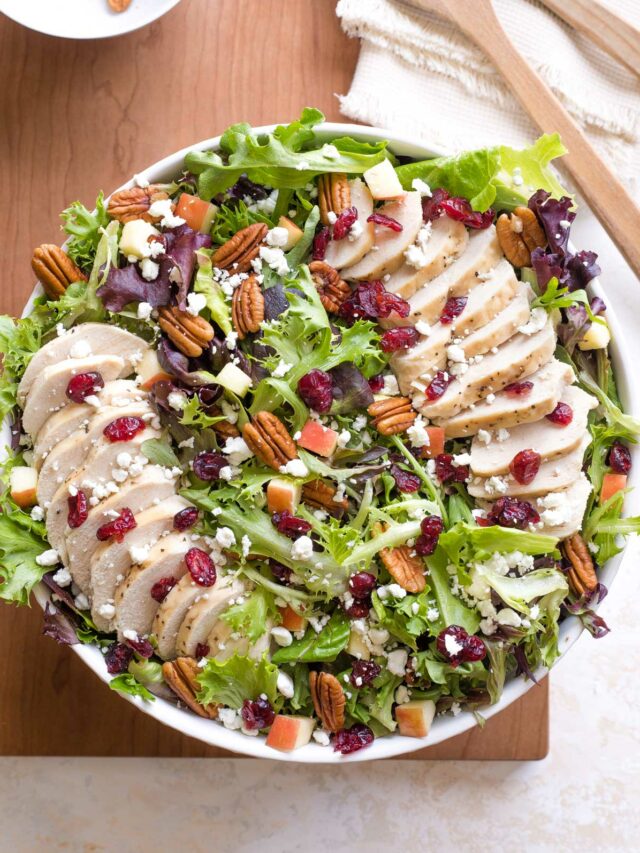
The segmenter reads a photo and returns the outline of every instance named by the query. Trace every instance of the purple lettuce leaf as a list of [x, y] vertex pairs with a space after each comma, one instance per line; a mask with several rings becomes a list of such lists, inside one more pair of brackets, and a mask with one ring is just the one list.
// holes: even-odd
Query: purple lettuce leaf
[[165, 254], [160, 263], [160, 278], [175, 282], [178, 288], [176, 296], [178, 307], [183, 311], [186, 307], [186, 298], [191, 282], [196, 261], [196, 250], [203, 248], [209, 248], [213, 245], [210, 235], [197, 232], [185, 224], [164, 232], [165, 243], [166, 247]]
[[171, 289], [168, 270], [164, 275], [160, 273], [156, 280], [148, 281], [143, 278], [137, 266], [133, 264], [129, 264], [121, 268], [111, 267], [105, 283], [99, 287], [96, 293], [108, 310], [115, 313], [122, 311], [127, 304], [145, 302], [156, 308], [170, 303]]
[[572, 615], [577, 616], [580, 620], [584, 628], [590, 632], [594, 638], [598, 639], [603, 637], [610, 632], [610, 630], [603, 618], [598, 615], [593, 608], [597, 607], [604, 599], [609, 591], [604, 584], [599, 583], [593, 591], [587, 591], [576, 601], [572, 603], [564, 603], [564, 608]]
[[205, 376], [203, 372], [206, 368], [205, 364], [197, 363], [196, 369], [193, 369], [195, 360], [191, 360], [172, 346], [168, 339], [164, 338], [160, 341], [157, 352], [159, 362], [162, 368], [178, 380], [178, 383], [191, 388], [209, 384], [211, 380]]
[[539, 683], [529, 665], [526, 655], [524, 647], [516, 644], [510, 649], [515, 658], [517, 665], [515, 675], [518, 676], [523, 675], [534, 683], [539, 685]]
[[279, 282], [264, 291], [264, 317], [267, 322], [277, 318], [289, 308], [289, 303], [286, 297], [283, 283]]
[[566, 254], [571, 224], [575, 218], [575, 212], [570, 209], [574, 203], [571, 198], [564, 196], [560, 199], [553, 199], [547, 191], [540, 189], [532, 195], [528, 202], [528, 206], [536, 215], [544, 228], [551, 253], [557, 253]]
[[588, 318], [585, 306], [581, 304], [575, 304], [564, 309], [564, 322], [560, 323], [557, 330], [559, 340], [571, 355], [579, 340], [583, 338], [592, 323]]
[[45, 609], [43, 617], [43, 626], [42, 631], [43, 635], [50, 637], [60, 644], [71, 645], [78, 644], [79, 642], [75, 629], [69, 617], [62, 612], [62, 610], [56, 609], [47, 601], [45, 605]]
[[242, 175], [238, 180], [227, 192], [233, 198], [240, 200], [244, 200], [247, 196], [254, 200], [258, 200], [268, 198], [269, 192], [264, 187], [255, 183], [249, 179], [246, 175]]
[[601, 273], [601, 269], [597, 262], [597, 254], [593, 252], [584, 250], [569, 256], [565, 260], [565, 268], [568, 274], [569, 284], [569, 290], [584, 289], [589, 282]]
[[331, 414], [344, 414], [364, 409], [372, 403], [374, 399], [369, 383], [357, 367], [352, 362], [345, 362], [330, 370], [330, 374], [333, 380], [333, 403], [331, 407]]

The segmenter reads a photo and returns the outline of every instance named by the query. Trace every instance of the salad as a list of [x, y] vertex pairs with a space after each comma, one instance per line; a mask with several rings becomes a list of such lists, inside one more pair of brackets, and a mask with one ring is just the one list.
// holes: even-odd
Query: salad
[[545, 135], [524, 151], [502, 146], [416, 162], [395, 155], [384, 140], [368, 142], [316, 132], [323, 114], [306, 108], [299, 120], [263, 135], [240, 123], [225, 131], [217, 151], [192, 151], [171, 183], [151, 184], [143, 175], [90, 210], [77, 201], [62, 213], [65, 247], [48, 244], [36, 248], [31, 265], [43, 289], [25, 318], [0, 317], [0, 411], [13, 425], [4, 468], [0, 535], [0, 598], [22, 605], [41, 581], [50, 589], [42, 631], [59, 642], [98, 645], [113, 689], [152, 702], [158, 697], [248, 736], [262, 734], [274, 750], [293, 750], [311, 742], [348, 754], [392, 733], [424, 739], [437, 715], [475, 713], [498, 701], [508, 678], [529, 678], [558, 659], [559, 623], [576, 617], [598, 638], [609, 630], [594, 609], [606, 593], [598, 569], [623, 547], [620, 537], [640, 529], [640, 518], [621, 517], [638, 422], [622, 411], [608, 354], [607, 306], [584, 289], [599, 271], [595, 254], [568, 245], [575, 207], [550, 165], [565, 152], [558, 135]]

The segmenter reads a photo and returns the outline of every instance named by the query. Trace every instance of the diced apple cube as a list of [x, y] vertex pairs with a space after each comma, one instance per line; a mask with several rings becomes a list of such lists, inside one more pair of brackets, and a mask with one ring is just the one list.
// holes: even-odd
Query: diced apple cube
[[608, 345], [611, 339], [610, 331], [606, 322], [593, 322], [583, 337], [578, 343], [578, 349], [585, 351], [603, 349]]
[[375, 200], [381, 200], [398, 198], [402, 197], [405, 193], [392, 164], [390, 160], [386, 159], [364, 172], [363, 177], [371, 192], [372, 196]]
[[267, 506], [270, 513], [288, 511], [294, 515], [301, 498], [301, 485], [287, 479], [276, 477], [269, 481], [267, 488]]
[[295, 632], [303, 630], [306, 625], [306, 619], [295, 611], [288, 605], [287, 606], [278, 608], [280, 614], [282, 619], [281, 625], [290, 631]]
[[315, 726], [315, 720], [311, 718], [277, 714], [266, 738], [266, 744], [274, 749], [287, 752], [292, 751], [309, 743]]
[[142, 378], [141, 387], [144, 390], [149, 390], [159, 381], [171, 381], [172, 377], [162, 368], [159, 362], [156, 351], [148, 349], [137, 366], [137, 374]]
[[600, 496], [600, 503], [603, 504], [619, 491], [623, 491], [627, 486], [627, 474], [611, 473], [606, 473], [603, 478]]
[[235, 365], [231, 363], [227, 363], [215, 378], [215, 382], [234, 393], [239, 397], [244, 397], [252, 385], [252, 379]]
[[436, 711], [436, 704], [431, 700], [415, 700], [407, 703], [398, 705], [395, 710], [395, 716], [400, 732], [403, 736], [420, 738], [428, 736]]
[[120, 252], [127, 257], [131, 256], [140, 259], [146, 257], [148, 252], [149, 237], [158, 236], [160, 232], [151, 224], [141, 219], [137, 219], [125, 223], [123, 227], [119, 243]]
[[309, 420], [302, 429], [300, 437], [297, 439], [297, 443], [302, 447], [321, 456], [330, 457], [334, 452], [336, 448], [338, 439], [338, 433], [334, 430], [314, 420]]
[[370, 650], [367, 647], [361, 634], [352, 630], [350, 634], [346, 650], [348, 654], [357, 659], [364, 660], [370, 660], [371, 656]]
[[182, 193], [176, 206], [175, 214], [185, 220], [186, 224], [194, 230], [203, 233], [209, 233], [218, 209], [215, 205], [199, 198], [188, 193]]
[[434, 458], [444, 452], [445, 436], [445, 430], [441, 427], [426, 427], [425, 431], [426, 431], [429, 437], [429, 444], [420, 448], [420, 454], [421, 458]]
[[278, 223], [278, 227], [286, 229], [289, 236], [286, 244], [282, 247], [284, 251], [288, 251], [294, 247], [300, 240], [303, 236], [303, 231], [293, 222], [288, 218], [284, 216], [280, 216]]
[[37, 490], [38, 474], [35, 468], [24, 466], [17, 466], [12, 469], [10, 473], [10, 494], [13, 501], [22, 508], [26, 508], [37, 504]]

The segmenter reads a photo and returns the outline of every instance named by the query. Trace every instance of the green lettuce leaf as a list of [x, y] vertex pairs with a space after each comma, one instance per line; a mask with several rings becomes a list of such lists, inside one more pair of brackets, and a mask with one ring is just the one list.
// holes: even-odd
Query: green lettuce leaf
[[475, 634], [479, 627], [480, 619], [476, 612], [467, 607], [452, 591], [447, 566], [449, 562], [445, 550], [439, 546], [431, 557], [427, 558], [429, 573], [428, 578], [440, 616], [433, 624], [433, 631], [437, 633], [451, 625], [458, 625], [462, 627], [470, 634]]
[[248, 595], [242, 604], [233, 605], [222, 614], [221, 619], [230, 626], [232, 630], [249, 639], [250, 643], [254, 643], [268, 631], [268, 622], [275, 619], [277, 615], [277, 609], [275, 603], [275, 596], [262, 587], [255, 590]]
[[109, 682], [109, 688], [113, 690], [121, 693], [140, 697], [149, 702], [155, 701], [155, 696], [129, 672], [115, 676]]
[[232, 331], [231, 308], [218, 282], [214, 281], [211, 257], [213, 252], [209, 249], [199, 249], [196, 253], [198, 267], [196, 273], [194, 285], [194, 291], [205, 295], [206, 303], [211, 319], [218, 325], [225, 335]]
[[497, 593], [507, 606], [521, 613], [528, 615], [530, 602], [557, 592], [561, 593], [560, 602], [568, 592], [568, 585], [564, 575], [556, 569], [540, 569], [534, 570], [520, 577], [513, 577], [501, 575], [483, 564], [477, 564], [474, 570], [484, 578], [489, 586]]
[[272, 655], [273, 663], [333, 661], [346, 646], [349, 640], [350, 628], [349, 619], [342, 610], [336, 610], [319, 634], [309, 625], [302, 640], [296, 640], [289, 646], [280, 648]]
[[168, 468], [180, 466], [180, 461], [167, 441], [159, 439], [151, 439], [144, 441], [141, 445], [141, 449], [142, 453], [151, 463]]
[[264, 693], [274, 706], [278, 701], [277, 684], [278, 668], [264, 657], [258, 661], [237, 654], [225, 661], [219, 661], [209, 658], [197, 678], [202, 689], [196, 698], [204, 705], [214, 702], [236, 709], [240, 709], [245, 699], [253, 700]]
[[0, 516], [0, 598], [8, 602], [20, 604], [27, 604], [32, 589], [51, 568], [37, 565], [36, 558], [50, 547], [46, 539], [44, 523], [33, 521], [27, 513], [6, 504]]
[[74, 202], [60, 214], [63, 224], [63, 229], [68, 236], [66, 251], [76, 264], [83, 269], [90, 269], [95, 258], [96, 250], [101, 238], [101, 229], [106, 227], [108, 223], [107, 207], [101, 191], [96, 200], [95, 211], [91, 212], [82, 204], [78, 201]]

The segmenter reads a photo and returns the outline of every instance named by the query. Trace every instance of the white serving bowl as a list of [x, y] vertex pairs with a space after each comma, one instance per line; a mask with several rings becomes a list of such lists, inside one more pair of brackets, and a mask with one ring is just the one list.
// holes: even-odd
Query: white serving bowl
[[[458, 735], [476, 725], [474, 716], [467, 711], [455, 717], [444, 716], [437, 718], [428, 737], [424, 739], [408, 738], [396, 734], [375, 740], [371, 746], [349, 756], [342, 756], [331, 749], [312, 743], [291, 753], [280, 752], [266, 746], [264, 737], [251, 737], [226, 729], [220, 724], [198, 717], [189, 711], [180, 709], [159, 697], [152, 703], [125, 695], [125, 699], [164, 724], [208, 744], [254, 757], [306, 763], [343, 763], [387, 758], [411, 752]], [[420, 159], [436, 156], [443, 153], [381, 129], [338, 123], [325, 123], [319, 127], [319, 135], [326, 137], [348, 135], [363, 140], [387, 139], [394, 153]], [[636, 415], [640, 412], [638, 393], [633, 384], [631, 359], [612, 305], [607, 305], [607, 318], [612, 334], [611, 353], [621, 398], [627, 412]], [[183, 169], [183, 158], [190, 149], [207, 150], [218, 147], [219, 136], [185, 148], [146, 168], [141, 174], [152, 182], [170, 180]], [[503, 710], [526, 693], [533, 684], [520, 678], [508, 682], [498, 703], [482, 711], [483, 717], [491, 717]], [[101, 651], [91, 646], [75, 645], [71, 649], [106, 683], [110, 680]], [[583, 629], [578, 618], [570, 617], [563, 622], [560, 631], [560, 651], [563, 656], [577, 639]], [[610, 589], [623, 557], [620, 553], [608, 562], [600, 574], [601, 581]], [[640, 496], [637, 489], [626, 498], [626, 514], [640, 511]], [[51, 593], [43, 583], [34, 590], [37, 601], [43, 608]], [[634, 464], [630, 485], [636, 486], [636, 471], [640, 465], [640, 456], [636, 448], [632, 448]], [[598, 282], [594, 280], [589, 287], [590, 293], [606, 298]], [[25, 308], [25, 314], [30, 311], [34, 297], [42, 292], [38, 284]], [[6, 421], [2, 426], [5, 446], [9, 439], [9, 427]], [[274, 126], [257, 128], [257, 132], [270, 132]], [[542, 678], [546, 671], [541, 668], [535, 675]], [[121, 188], [131, 187], [134, 182], [130, 181]]]

